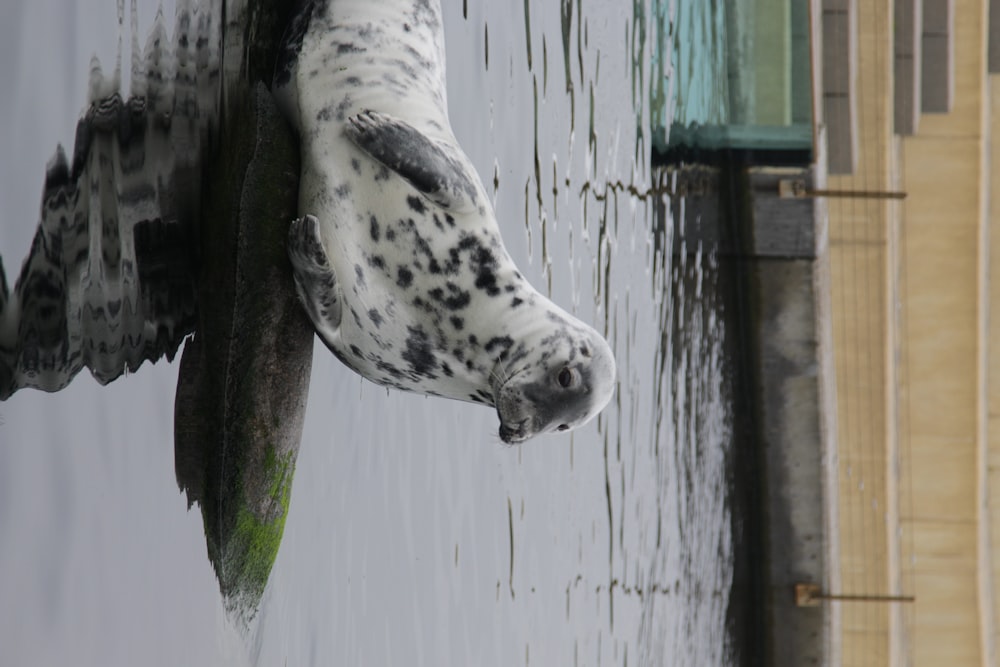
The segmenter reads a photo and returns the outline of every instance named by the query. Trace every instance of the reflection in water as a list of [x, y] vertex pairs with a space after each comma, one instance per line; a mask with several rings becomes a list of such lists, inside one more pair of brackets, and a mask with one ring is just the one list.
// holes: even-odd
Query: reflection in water
[[85, 365], [102, 385], [138, 368], [145, 360], [172, 359], [184, 337], [193, 331], [196, 315], [193, 248], [202, 183], [200, 167], [218, 116], [220, 7], [207, 12], [179, 6], [173, 42], [168, 41], [161, 13], [143, 51], [134, 37], [132, 46], [131, 97], [124, 101], [118, 92], [121, 82], [120, 61], [111, 77], [105, 77], [95, 60], [90, 71], [90, 108], [79, 122], [71, 161], [60, 147], [46, 170], [39, 227], [12, 293], [0, 271], [0, 401], [25, 386], [54, 392], [66, 386]]
[[[3, 281], [0, 297], [0, 401], [24, 386], [57, 392], [85, 366], [102, 385], [165, 355], [170, 360], [187, 337], [175, 404], [175, 469], [178, 486], [201, 508], [208, 551], [229, 611], [244, 622], [254, 615], [281, 540], [299, 442], [311, 359], [312, 330], [294, 299], [284, 246], [284, 228], [274, 220], [290, 220], [295, 214], [297, 163], [289, 130], [263, 87], [251, 93], [249, 83], [270, 75], [287, 11], [261, 3], [250, 17], [239, 2], [179, 2], [171, 40], [160, 10], [144, 49], [139, 48], [136, 4], [131, 5], [131, 91], [127, 101], [121, 96], [121, 35], [117, 67], [105, 78], [96, 60], [91, 64], [89, 109], [78, 123], [72, 160], [60, 148], [47, 169], [39, 229], [12, 293]], [[123, 30], [124, 2], [119, 2], [119, 36]], [[257, 35], [252, 48], [243, 48], [248, 34]]]
[[[655, 365], [654, 456], [658, 463], [656, 485], [661, 518], [675, 526], [663, 528], [651, 569], [660, 581], [668, 580], [679, 564], [682, 576], [675, 578], [675, 594], [686, 603], [682, 623], [673, 625], [679, 635], [674, 640], [699, 658], [696, 664], [728, 664], [737, 650], [724, 641], [721, 622], [729, 604], [733, 551], [727, 523], [733, 520], [726, 504], [726, 461], [732, 441], [730, 390], [732, 371], [725, 356], [724, 292], [715, 248], [700, 245], [690, 248], [683, 237], [672, 256], [673, 267], [663, 266], [664, 287], [669, 295], [658, 304], [661, 338]], [[650, 633], [642, 644], [654, 646], [664, 640], [653, 630], [679, 611], [664, 604], [657, 623], [652, 604], [643, 616], [651, 621], [643, 626]], [[684, 200], [673, 199], [675, 215], [681, 215]], [[667, 643], [655, 654], [664, 655], [672, 648]], [[679, 545], [668, 546], [675, 539]], [[696, 645], [691, 638], [701, 638]]]
[[[617, 3], [523, 2], [524, 17], [497, 2], [444, 7], [455, 15], [448, 41], [450, 72], [460, 72], [461, 96], [487, 100], [454, 120], [484, 133], [487, 117], [496, 142], [477, 163], [481, 174], [493, 173], [493, 193], [507, 218], [503, 237], [538, 260], [530, 278], [612, 339], [620, 364], [617, 397], [593, 429], [516, 452], [492, 448], [456, 427], [475, 423], [438, 418], [439, 406], [392, 397], [389, 413], [358, 402], [355, 383], [321, 394], [320, 437], [307, 444], [313, 459], [341, 465], [302, 467], [299, 479], [319, 478], [296, 503], [297, 532], [290, 532], [271, 601], [263, 606], [261, 664], [377, 664], [419, 655], [428, 664], [498, 664], [718, 665], [732, 662], [737, 651], [725, 633], [734, 555], [726, 469], [732, 438], [723, 259], [710, 242], [686, 234], [701, 215], [694, 201], [714, 194], [700, 176], [650, 169], [652, 119], [672, 114], [668, 39], [681, 38], [674, 26], [676, 2], [636, 0], [628, 17]], [[203, 110], [216, 106], [215, 60], [202, 61], [193, 80], [180, 76], [190, 66], [171, 62], [162, 31], [156, 65], [170, 75], [132, 79], [149, 92], [141, 112], [120, 101], [114, 116], [84, 131], [87, 161], [66, 160], [63, 179], [49, 178], [94, 221], [115, 215], [117, 224], [92, 226], [84, 244], [45, 215], [25, 272], [3, 309], [0, 351], [12, 388], [43, 385], [24, 359], [47, 358], [63, 384], [89, 360], [71, 345], [108, 354], [99, 366], [109, 379], [158, 355], [173, 353], [195, 316], [189, 270], [203, 271], [210, 258], [174, 253], [207, 231], [187, 223], [207, 197], [196, 159], [222, 131]], [[266, 569], [251, 573], [259, 597], [282, 531], [260, 531], [259, 517], [285, 520], [295, 451], [241, 451], [232, 438], [235, 431], [279, 419], [257, 406], [223, 416], [215, 404], [177, 420], [177, 480], [201, 507], [213, 559], [226, 559], [223, 541], [235, 535], [251, 549], [266, 547]], [[199, 382], [226, 384], [232, 378], [197, 362], [215, 356], [199, 320], [197, 345], [186, 346], [177, 403], [179, 412], [205, 403]], [[274, 356], [244, 376], [272, 379], [273, 367], [287, 365], [286, 335], [262, 339]], [[278, 476], [247, 482], [228, 467], [239, 457]], [[227, 27], [225, 51], [248, 52], [254, 45], [231, 42], [252, 33]], [[164, 163], [176, 159], [140, 188], [137, 167]], [[180, 50], [218, 43], [211, 29], [197, 40], [174, 40]], [[29, 307], [49, 323], [21, 336]], [[261, 491], [256, 504], [230, 495], [244, 486]], [[128, 330], [134, 361], [113, 351]], [[90, 285], [107, 275], [111, 289], [99, 298]], [[179, 155], [151, 157], [168, 144], [182, 149]], [[94, 101], [114, 99], [98, 84]], [[149, 49], [138, 60], [152, 69]], [[483, 41], [462, 51], [463, 40]]]
[[731, 108], [729, 86], [730, 76], [726, 48], [727, 12], [735, 12], [737, 3], [727, 0], [676, 0], [675, 15], [672, 22], [676, 27], [676, 33], [684, 36], [684, 40], [678, 40], [671, 50], [671, 71], [676, 82], [675, 112], [670, 120], [683, 127], [693, 123], [708, 125], [724, 125], [730, 121], [730, 114], [740, 110]]
[[[719, 197], [711, 171], [686, 168], [655, 171], [648, 165], [660, 131], [670, 127], [672, 86], [685, 85], [705, 98], [705, 104], [721, 105], [720, 87], [695, 90], [700, 83], [671, 76], [670, 56], [679, 21], [687, 21], [683, 38], [700, 39], [700, 30], [717, 24], [723, 16], [710, 7], [682, 18], [674, 2], [635, 2], [631, 18], [623, 24], [616, 8], [565, 1], [555, 22], [534, 4], [525, 8], [530, 93], [533, 99], [531, 167], [520, 207], [530, 239], [540, 236], [540, 260], [551, 294], [566, 267], [574, 268], [573, 297], [579, 310], [601, 319], [619, 360], [619, 390], [599, 426], [603, 455], [602, 510], [591, 526], [566, 527], [595, 556], [579, 558], [580, 571], [564, 572], [566, 618], [590, 631], [577, 633], [570, 655], [554, 652], [570, 661], [592, 650], [613, 664], [732, 665], [741, 654], [726, 626], [731, 616], [734, 551], [728, 461], [734, 435], [731, 402], [733, 370], [727, 351], [725, 302], [729, 293], [718, 249], [718, 206], [705, 204]], [[545, 34], [531, 33], [536, 21], [560, 29], [565, 88], [540, 86], [537, 44], [546, 45]], [[578, 127], [587, 127], [583, 155], [574, 154]], [[510, 587], [515, 591], [522, 567], [511, 558]], [[624, 51], [616, 41], [623, 27], [627, 41]], [[626, 83], [614, 79], [617, 71], [632, 74]], [[551, 170], [541, 164], [541, 156], [552, 156]]]

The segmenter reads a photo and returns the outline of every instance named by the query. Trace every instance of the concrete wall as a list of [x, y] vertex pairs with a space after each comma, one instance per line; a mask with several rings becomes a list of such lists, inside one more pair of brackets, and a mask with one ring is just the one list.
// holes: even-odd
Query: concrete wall
[[833, 410], [831, 344], [827, 311], [826, 230], [817, 198], [779, 198], [779, 181], [790, 179], [801, 182], [808, 190], [815, 186], [810, 170], [753, 168], [741, 174], [749, 219], [739, 221], [749, 227], [741, 259], [749, 317], [745, 325], [752, 340], [750, 348], [752, 384], [757, 400], [757, 438], [759, 454], [765, 590], [766, 664], [792, 667], [829, 664], [834, 622], [829, 604], [798, 608], [793, 594], [796, 584], [809, 583], [828, 591], [832, 583], [829, 577], [839, 556], [827, 517], [831, 458], [835, 437], [826, 418]]

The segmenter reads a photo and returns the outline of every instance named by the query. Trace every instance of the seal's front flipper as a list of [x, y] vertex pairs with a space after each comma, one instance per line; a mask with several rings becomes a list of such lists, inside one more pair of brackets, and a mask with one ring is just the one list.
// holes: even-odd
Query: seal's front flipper
[[409, 181], [414, 187], [443, 208], [450, 210], [474, 209], [481, 206], [475, 185], [465, 167], [445, 149], [408, 124], [379, 112], [368, 110], [350, 118], [345, 130], [348, 137], [359, 147], [390, 169]]
[[329, 347], [340, 325], [342, 300], [334, 271], [330, 265], [320, 237], [318, 219], [311, 215], [307, 215], [292, 221], [288, 235], [288, 252], [293, 268], [293, 273], [297, 292], [320, 337]]

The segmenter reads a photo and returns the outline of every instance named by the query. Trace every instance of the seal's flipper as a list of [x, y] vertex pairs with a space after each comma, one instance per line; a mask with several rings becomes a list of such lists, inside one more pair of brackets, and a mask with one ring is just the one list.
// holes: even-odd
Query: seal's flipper
[[340, 324], [342, 311], [340, 293], [335, 274], [329, 262], [320, 238], [318, 219], [311, 215], [307, 215], [292, 221], [288, 235], [288, 252], [293, 268], [293, 273], [297, 291], [303, 305], [320, 336], [329, 346]]
[[410, 182], [414, 187], [443, 208], [451, 210], [473, 209], [480, 206], [476, 187], [463, 166], [439, 145], [407, 123], [378, 112], [368, 110], [350, 118], [345, 130], [348, 137], [358, 146], [384, 165]]

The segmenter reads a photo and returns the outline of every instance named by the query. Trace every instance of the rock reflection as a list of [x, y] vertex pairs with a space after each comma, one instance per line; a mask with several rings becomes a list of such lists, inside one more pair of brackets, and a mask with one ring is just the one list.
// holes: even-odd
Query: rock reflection
[[133, 95], [127, 100], [120, 96], [120, 68], [106, 79], [97, 63], [92, 63], [90, 79], [91, 102], [78, 127], [71, 161], [60, 146], [46, 170], [38, 229], [12, 292], [0, 267], [0, 401], [25, 387], [54, 391], [64, 388], [84, 366], [102, 385], [161, 357], [172, 359], [183, 339], [194, 330], [196, 318], [194, 243], [202, 182], [201, 164], [218, 116], [218, 42], [219, 29], [211, 14], [179, 8], [175, 43], [167, 43], [161, 14], [143, 52], [133, 40], [132, 68]]
[[[175, 402], [175, 470], [179, 488], [201, 509], [208, 552], [229, 612], [245, 622], [254, 616], [281, 541], [299, 444], [311, 365], [313, 330], [296, 302], [284, 242], [286, 228], [275, 221], [292, 219], [296, 209], [298, 164], [294, 138], [261, 81], [270, 79], [290, 10], [276, 2], [256, 3], [252, 12], [241, 2], [179, 0], [172, 39], [159, 12], [144, 49], [139, 48], [135, 2], [131, 10], [131, 96], [123, 98], [120, 62], [107, 78], [96, 61], [91, 64], [89, 108], [78, 123], [71, 160], [60, 146], [46, 171], [39, 225], [28, 256], [12, 291], [0, 267], [0, 401], [25, 387], [58, 392], [85, 366], [102, 385], [163, 356], [171, 360], [186, 339]], [[124, 1], [119, 0], [119, 25], [124, 21]]]

